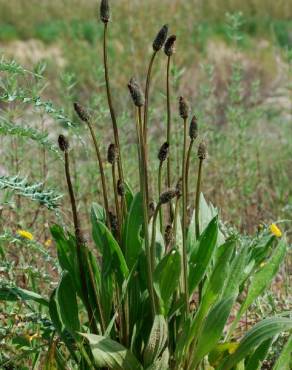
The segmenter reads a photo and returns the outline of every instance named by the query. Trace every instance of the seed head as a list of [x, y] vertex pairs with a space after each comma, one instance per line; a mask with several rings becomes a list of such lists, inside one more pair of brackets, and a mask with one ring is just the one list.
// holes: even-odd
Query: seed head
[[166, 246], [170, 245], [173, 239], [173, 229], [171, 224], [168, 224], [165, 229], [164, 236], [164, 238]]
[[198, 149], [198, 153], [197, 154], [199, 159], [201, 160], [205, 160], [207, 156], [207, 148], [206, 143], [202, 141], [199, 145]]
[[122, 197], [123, 196], [125, 195], [125, 187], [124, 183], [120, 178], [117, 183], [117, 189], [118, 195]]
[[179, 113], [181, 117], [181, 118], [186, 119], [188, 118], [189, 112], [189, 108], [188, 104], [185, 99], [181, 96], [179, 99]]
[[87, 111], [77, 102], [76, 103], [75, 101], [74, 106], [75, 111], [81, 120], [85, 122], [89, 122], [90, 118], [90, 117]]
[[176, 187], [177, 196], [180, 197], [182, 194], [182, 180], [183, 180], [181, 176], [177, 182]]
[[197, 119], [195, 115], [194, 115], [191, 121], [189, 129], [189, 135], [191, 140], [195, 140], [198, 136], [198, 128]]
[[61, 151], [66, 152], [68, 151], [69, 147], [69, 143], [67, 139], [66, 139], [64, 135], [59, 135], [58, 140], [59, 147]]
[[117, 217], [113, 212], [109, 211], [109, 218], [111, 229], [113, 234], [116, 235], [118, 232], [118, 221]]
[[111, 143], [108, 148], [107, 158], [109, 163], [112, 164], [114, 164], [117, 158], [117, 152], [115, 144]]
[[164, 192], [160, 195], [159, 202], [161, 204], [165, 204], [169, 202], [174, 198], [177, 196], [177, 191], [175, 189], [171, 189]]
[[157, 52], [158, 51], [162, 48], [166, 40], [168, 32], [168, 25], [164, 25], [160, 30], [156, 36], [153, 42], [153, 50]]
[[164, 162], [167, 158], [169, 153], [169, 146], [168, 142], [165, 142], [161, 147], [158, 154], [158, 158], [160, 162]]
[[176, 35], [171, 35], [171, 37], [170, 35], [165, 43], [164, 50], [164, 51], [167, 56], [172, 56], [175, 52], [176, 51], [175, 49]]
[[133, 78], [132, 77], [128, 84], [128, 86], [132, 99], [134, 103], [137, 107], [141, 107], [143, 106], [145, 102], [145, 98], [140, 86], [137, 81]]
[[100, 18], [103, 23], [108, 23], [110, 19], [110, 9], [108, 0], [101, 0], [100, 9]]

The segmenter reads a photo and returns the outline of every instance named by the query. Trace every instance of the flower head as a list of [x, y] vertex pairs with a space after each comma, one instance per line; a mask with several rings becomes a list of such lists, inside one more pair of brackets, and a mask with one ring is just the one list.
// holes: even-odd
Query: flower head
[[52, 244], [52, 240], [51, 239], [47, 239], [44, 244], [46, 247], [50, 247]]
[[279, 238], [282, 236], [282, 232], [276, 224], [272, 223], [269, 228], [270, 232], [275, 236]]
[[21, 237], [25, 239], [32, 240], [33, 240], [33, 235], [29, 232], [25, 230], [17, 230], [17, 234]]

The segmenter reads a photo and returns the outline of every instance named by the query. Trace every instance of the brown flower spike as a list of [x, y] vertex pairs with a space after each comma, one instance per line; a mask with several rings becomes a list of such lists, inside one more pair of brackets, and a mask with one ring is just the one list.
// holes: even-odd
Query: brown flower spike
[[100, 18], [103, 23], [108, 23], [110, 19], [110, 9], [108, 0], [101, 0], [100, 9]]
[[175, 49], [176, 35], [171, 35], [167, 40], [165, 43], [164, 50], [165, 54], [168, 56], [172, 56], [175, 52], [176, 51]]
[[179, 99], [179, 113], [181, 117], [181, 118], [186, 119], [188, 118], [189, 112], [189, 107], [187, 101], [181, 96]]
[[158, 51], [162, 48], [166, 40], [168, 32], [168, 25], [164, 25], [160, 30], [155, 38], [153, 42], [153, 50], [157, 52]]
[[58, 140], [59, 147], [61, 151], [66, 152], [68, 151], [69, 147], [69, 143], [67, 139], [66, 139], [64, 135], [59, 135]]
[[145, 98], [140, 86], [137, 81], [133, 78], [132, 77], [128, 84], [128, 86], [132, 99], [134, 103], [137, 107], [142, 107], [145, 103]]

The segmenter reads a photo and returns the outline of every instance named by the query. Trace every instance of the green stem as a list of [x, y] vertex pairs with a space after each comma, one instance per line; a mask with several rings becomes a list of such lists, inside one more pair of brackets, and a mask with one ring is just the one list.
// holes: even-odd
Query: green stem
[[108, 226], [110, 225], [109, 220], [110, 220], [109, 215], [109, 208], [107, 190], [106, 184], [105, 175], [103, 167], [103, 164], [99, 148], [97, 141], [91, 122], [87, 122], [88, 127], [90, 131], [93, 142], [94, 145], [97, 158], [101, 177], [102, 187], [103, 196], [105, 209], [106, 210], [107, 222]]
[[182, 178], [182, 201], [183, 205], [182, 224], [183, 247], [183, 251], [182, 255], [183, 259], [183, 287], [185, 295], [186, 312], [189, 313], [189, 303], [188, 280], [188, 274], [187, 251], [187, 234], [186, 236], [187, 230], [187, 216], [186, 212], [187, 207], [186, 200], [187, 202], [186, 191], [186, 159], [187, 137], [187, 119], [184, 119], [184, 135], [183, 154], [183, 158], [182, 167], [183, 171]]
[[137, 123], [139, 148], [140, 154], [140, 174], [141, 172], [140, 181], [140, 185], [142, 193], [143, 201], [143, 208], [144, 236], [145, 248], [147, 260], [147, 272], [148, 288], [153, 318], [154, 318], [156, 310], [153, 283], [153, 268], [151, 258], [151, 252], [149, 242], [148, 219], [148, 213], [147, 190], [148, 186], [146, 172], [146, 156], [145, 145], [143, 135], [142, 118], [142, 114], [141, 107], [138, 107], [138, 118]]
[[[197, 183], [196, 193], [195, 204], [195, 228], [196, 238], [198, 241], [200, 234], [199, 216], [200, 206], [200, 198], [201, 186], [202, 170], [203, 160], [201, 159], [199, 159], [199, 165]], [[199, 284], [199, 302], [201, 302], [203, 286], [203, 282], [201, 281]]]
[[115, 203], [117, 219], [118, 219], [118, 233], [119, 241], [121, 241], [121, 232], [122, 224], [120, 208], [119, 203], [117, 188], [117, 181], [115, 171], [115, 163], [113, 163], [112, 166], [112, 174], [114, 193]]
[[[162, 191], [162, 169], [163, 163], [164, 162], [160, 161], [158, 175], [158, 195], [160, 195]], [[160, 225], [160, 230], [162, 234], [163, 228], [163, 221], [162, 212], [162, 208], [160, 207], [159, 213]]]
[[[170, 66], [171, 56], [168, 56], [167, 63], [167, 70], [166, 85], [167, 105], [167, 141], [170, 146], [171, 146], [171, 115], [170, 94]], [[170, 156], [170, 152], [167, 159], [167, 187], [170, 188], [171, 186], [171, 173]], [[173, 218], [173, 211], [172, 202], [170, 202], [169, 205], [169, 221], [172, 222]]]
[[154, 51], [151, 57], [150, 62], [148, 68], [147, 76], [146, 80], [145, 95], [144, 117], [143, 128], [143, 135], [146, 147], [147, 149], [147, 136], [148, 120], [148, 116], [149, 98], [149, 94], [151, 78], [151, 74], [153, 65], [157, 51]]
[[187, 205], [189, 204], [188, 199], [189, 201], [189, 175], [190, 159], [192, 148], [195, 140], [191, 139], [188, 150], [186, 164], [186, 201]]
[[198, 239], [200, 235], [199, 215], [199, 210], [201, 186], [202, 171], [202, 167], [203, 161], [201, 158], [199, 161], [199, 165], [197, 183], [196, 193], [195, 204], [195, 227], [196, 239]]
[[152, 225], [152, 232], [151, 245], [150, 250], [151, 248], [151, 257], [153, 273], [155, 270], [155, 250], [156, 232], [156, 223], [158, 214], [161, 208], [161, 204], [159, 202], [158, 205], [157, 205], [153, 216]]
[[118, 130], [116, 117], [112, 101], [111, 91], [109, 77], [108, 59], [107, 54], [107, 40], [108, 22], [104, 23], [103, 46], [104, 71], [105, 77], [107, 96], [108, 104], [110, 112], [113, 127], [115, 143], [118, 153], [118, 164], [119, 178], [123, 181], [124, 181], [121, 152], [119, 139], [119, 135]]

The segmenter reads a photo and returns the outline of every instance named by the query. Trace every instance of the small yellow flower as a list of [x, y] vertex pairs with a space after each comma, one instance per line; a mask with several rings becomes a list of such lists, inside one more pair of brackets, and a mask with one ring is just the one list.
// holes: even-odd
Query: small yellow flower
[[269, 228], [271, 233], [275, 236], [280, 238], [282, 236], [282, 232], [278, 227], [277, 225], [273, 223], [274, 224], [271, 224]]
[[229, 344], [229, 346], [228, 350], [229, 354], [233, 354], [237, 349], [239, 345], [239, 343], [234, 342], [233, 344], [233, 342]]
[[263, 268], [266, 264], [266, 262], [263, 262], [260, 264], [260, 268]]
[[52, 240], [51, 239], [47, 239], [44, 244], [46, 247], [50, 247], [52, 243]]
[[17, 234], [23, 238], [30, 240], [33, 240], [33, 235], [29, 232], [25, 230], [17, 230]]

